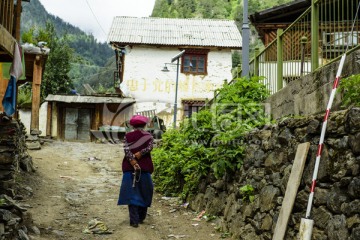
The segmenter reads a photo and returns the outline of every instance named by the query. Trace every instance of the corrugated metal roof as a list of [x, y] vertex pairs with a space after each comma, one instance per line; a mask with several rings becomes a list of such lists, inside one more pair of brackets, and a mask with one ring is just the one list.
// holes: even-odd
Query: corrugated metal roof
[[132, 98], [109, 97], [103, 96], [94, 96], [64, 95], [51, 95], [51, 94], [47, 96], [45, 100], [48, 101], [60, 102], [71, 103], [135, 103], [136, 101]]
[[182, 19], [162, 18], [142, 17], [144, 18], [117, 16], [113, 20], [108, 37], [108, 42], [118, 43], [122, 45], [133, 44], [156, 45], [187, 46], [205, 46], [231, 48], [241, 48], [242, 44], [242, 40], [241, 35], [234, 21], [228, 20], [202, 19]]

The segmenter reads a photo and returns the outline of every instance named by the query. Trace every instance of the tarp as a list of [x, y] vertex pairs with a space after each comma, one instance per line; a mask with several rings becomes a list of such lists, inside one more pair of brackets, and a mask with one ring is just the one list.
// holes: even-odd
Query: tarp
[[7, 87], [4, 97], [2, 101], [3, 107], [6, 114], [6, 115], [10, 116], [14, 114], [15, 113], [16, 105], [16, 80], [20, 78], [22, 76], [23, 72], [21, 56], [19, 47], [17, 43], [14, 49], [14, 58], [10, 68], [10, 80]]

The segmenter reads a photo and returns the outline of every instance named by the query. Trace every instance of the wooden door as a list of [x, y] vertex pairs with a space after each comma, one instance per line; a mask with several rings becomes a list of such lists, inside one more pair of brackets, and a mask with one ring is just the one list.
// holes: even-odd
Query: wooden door
[[82, 141], [90, 141], [90, 109], [65, 108], [65, 119], [64, 138], [65, 140]]

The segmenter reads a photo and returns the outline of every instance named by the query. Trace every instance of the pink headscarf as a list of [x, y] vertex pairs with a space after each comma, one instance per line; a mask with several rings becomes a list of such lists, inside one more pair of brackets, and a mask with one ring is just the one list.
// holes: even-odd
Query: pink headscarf
[[149, 119], [147, 117], [140, 115], [134, 115], [130, 120], [130, 125], [135, 126], [144, 125], [148, 123]]

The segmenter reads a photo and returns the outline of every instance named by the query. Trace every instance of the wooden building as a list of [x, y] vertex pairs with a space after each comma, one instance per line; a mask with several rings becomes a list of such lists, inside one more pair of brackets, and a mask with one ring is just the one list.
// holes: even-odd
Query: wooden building
[[[20, 29], [22, 5], [23, 2], [30, 2], [30, 0], [1, 0], [0, 3], [0, 100], [2, 100], [8, 84], [9, 79], [8, 72], [8, 67], [14, 59], [14, 49], [20, 45]], [[25, 44], [20, 47], [23, 57], [22, 61], [23, 63], [23, 74], [21, 78], [17, 80], [17, 87], [27, 82], [32, 82], [32, 103], [31, 126], [31, 130], [39, 130], [39, 119], [40, 97], [40, 87], [44, 68], [47, 57], [49, 53], [49, 49], [46, 49], [31, 45]], [[0, 103], [0, 112], [3, 112], [2, 106]], [[17, 114], [15, 113], [14, 117], [16, 118]]]
[[118, 137], [117, 133], [122, 134], [125, 132], [125, 122], [130, 119], [134, 112], [133, 105], [136, 101], [131, 98], [124, 98], [117, 95], [112, 96], [106, 95], [83, 96], [73, 95], [50, 95], [45, 99], [48, 102], [46, 130], [46, 135], [60, 139], [70, 141], [93, 141], [99, 138], [113, 138]]

